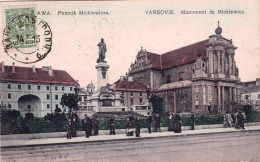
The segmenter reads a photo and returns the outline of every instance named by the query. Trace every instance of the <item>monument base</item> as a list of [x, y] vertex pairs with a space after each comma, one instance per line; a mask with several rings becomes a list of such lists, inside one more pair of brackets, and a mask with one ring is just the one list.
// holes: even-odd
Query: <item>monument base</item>
[[105, 62], [100, 62], [95, 66], [97, 70], [97, 91], [99, 92], [101, 88], [102, 87], [106, 86], [108, 83], [108, 69], [110, 66]]

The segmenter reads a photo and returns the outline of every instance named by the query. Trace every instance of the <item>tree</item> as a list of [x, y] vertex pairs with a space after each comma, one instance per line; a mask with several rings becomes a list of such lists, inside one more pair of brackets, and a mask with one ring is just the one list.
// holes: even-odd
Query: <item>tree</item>
[[78, 103], [79, 99], [78, 99], [77, 95], [76, 95], [72, 93], [66, 94], [66, 93], [63, 95], [62, 96], [60, 104], [63, 106], [67, 106], [69, 108], [69, 112], [72, 112], [73, 109], [76, 110], [78, 109]]
[[163, 111], [163, 98], [159, 97], [160, 96], [153, 95], [151, 98], [152, 108], [153, 106], [153, 112], [155, 113], [159, 113]]

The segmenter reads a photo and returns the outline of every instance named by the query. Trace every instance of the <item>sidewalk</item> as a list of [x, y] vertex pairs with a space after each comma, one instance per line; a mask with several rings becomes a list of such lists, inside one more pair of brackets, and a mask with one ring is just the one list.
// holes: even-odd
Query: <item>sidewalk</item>
[[86, 143], [101, 142], [110, 141], [131, 140], [147, 139], [154, 138], [161, 138], [172, 137], [202, 135], [211, 134], [228, 133], [241, 132], [260, 131], [260, 126], [249, 126], [244, 130], [237, 130], [233, 128], [215, 128], [211, 129], [189, 130], [185, 130], [181, 133], [167, 132], [152, 132], [151, 134], [147, 133], [141, 133], [141, 137], [137, 138], [134, 136], [129, 137], [124, 134], [110, 135], [91, 136], [90, 138], [80, 137], [75, 137], [72, 139], [68, 139], [64, 136], [65, 137], [53, 138], [38, 139], [16, 140], [1, 140], [1, 148], [19, 147], [32, 146], [49, 145], [60, 144], [81, 143]]

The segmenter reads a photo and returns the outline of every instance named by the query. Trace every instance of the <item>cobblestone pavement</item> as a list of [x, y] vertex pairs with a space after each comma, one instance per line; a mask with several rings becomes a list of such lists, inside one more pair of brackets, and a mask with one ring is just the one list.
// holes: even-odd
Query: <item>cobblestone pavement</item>
[[260, 131], [239, 131], [230, 133], [202, 134], [195, 136], [169, 136], [165, 138], [136, 138], [131, 140], [109, 141], [86, 143], [57, 144], [41, 146], [32, 146], [13, 148], [1, 148], [1, 157], [2, 161], [82, 161], [110, 161], [114, 162], [127, 161], [161, 161], [189, 161], [228, 161], [232, 162], [245, 161], [255, 162], [260, 161], [260, 156], [259, 152], [260, 148]]

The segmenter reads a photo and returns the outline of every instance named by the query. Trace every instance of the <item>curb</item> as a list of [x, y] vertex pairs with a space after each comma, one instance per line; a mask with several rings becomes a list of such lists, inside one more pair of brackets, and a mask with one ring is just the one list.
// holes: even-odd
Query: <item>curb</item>
[[87, 141], [83, 141], [67, 142], [55, 143], [37, 144], [20, 145], [6, 146], [1, 146], [0, 148], [3, 149], [14, 148], [31, 147], [44, 146], [59, 145], [70, 144], [87, 143], [102, 143], [107, 142], [120, 141], [133, 140], [133, 141], [149, 139], [160, 138], [171, 138], [176, 137], [176, 138], [184, 136], [198, 136], [214, 134], [222, 134], [237, 133], [252, 132], [256, 132], [260, 131], [260, 129], [255, 129], [257, 130], [244, 130], [238, 131], [238, 130], [218, 132], [209, 132], [205, 133], [189, 134], [177, 134], [175, 133], [171, 135], [159, 136], [146, 137], [136, 138], [132, 138], [114, 139], [101, 140]]

